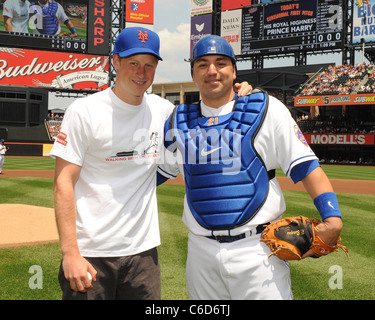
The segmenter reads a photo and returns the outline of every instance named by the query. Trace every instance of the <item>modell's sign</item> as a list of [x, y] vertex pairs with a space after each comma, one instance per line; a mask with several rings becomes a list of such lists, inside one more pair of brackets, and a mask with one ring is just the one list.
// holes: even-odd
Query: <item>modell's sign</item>
[[86, 89], [99, 90], [108, 88], [109, 76], [109, 57], [105, 56], [101, 56], [69, 53], [42, 51], [0, 47], [0, 85], [7, 85], [30, 86], [52, 88], [75, 89]]
[[318, 144], [319, 145], [375, 145], [375, 134], [304, 134], [305, 137], [308, 144], [314, 145]]

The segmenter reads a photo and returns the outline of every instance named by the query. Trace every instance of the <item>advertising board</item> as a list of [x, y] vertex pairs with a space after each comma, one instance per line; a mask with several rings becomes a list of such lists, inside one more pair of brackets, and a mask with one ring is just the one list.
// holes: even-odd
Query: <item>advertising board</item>
[[43, 51], [15, 48], [0, 48], [0, 85], [7, 85], [39, 87], [58, 89], [71, 89], [100, 90], [108, 88], [109, 56], [90, 55], [74, 53], [56, 52], [52, 55], [49, 51]]
[[27, 0], [23, 1], [15, 0], [0, 1], [0, 46], [14, 48], [12, 47], [59, 51], [84, 53], [105, 55], [109, 54], [109, 46], [111, 19], [111, 0], [71, 0], [67, 1], [63, 0], [58, 0], [50, 2], [46, 0], [34, 1]]

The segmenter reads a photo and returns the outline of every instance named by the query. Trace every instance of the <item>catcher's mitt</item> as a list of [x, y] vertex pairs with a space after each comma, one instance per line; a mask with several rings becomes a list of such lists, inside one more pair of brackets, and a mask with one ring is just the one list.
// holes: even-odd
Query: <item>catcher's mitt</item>
[[63, 36], [70, 37], [70, 33], [66, 32], [61, 32], [63, 33], [58, 34], [58, 36]]
[[315, 228], [321, 221], [316, 219], [312, 219], [301, 216], [296, 217], [289, 217], [281, 219], [267, 226], [261, 234], [261, 241], [265, 242], [271, 250], [272, 252], [269, 256], [275, 255], [281, 259], [286, 260], [300, 260], [305, 253], [310, 249], [314, 252], [316, 258], [338, 250], [339, 247], [344, 250], [350, 262], [347, 247], [340, 245], [341, 238], [339, 237], [337, 244], [334, 246], [330, 246], [323, 242], [315, 233]]

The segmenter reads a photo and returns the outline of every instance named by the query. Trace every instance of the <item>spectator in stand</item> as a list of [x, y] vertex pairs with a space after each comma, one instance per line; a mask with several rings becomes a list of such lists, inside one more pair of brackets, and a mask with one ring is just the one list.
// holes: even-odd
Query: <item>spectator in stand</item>
[[[305, 95], [338, 94], [349, 94], [354, 92], [359, 84], [367, 75], [371, 78], [374, 79], [373, 71], [374, 65], [371, 63], [367, 65], [365, 63], [361, 64], [357, 64], [353, 66], [349, 65], [329, 66], [320, 74], [316, 78], [312, 84], [302, 89], [300, 95]], [[375, 86], [369, 87], [367, 92], [375, 92]]]

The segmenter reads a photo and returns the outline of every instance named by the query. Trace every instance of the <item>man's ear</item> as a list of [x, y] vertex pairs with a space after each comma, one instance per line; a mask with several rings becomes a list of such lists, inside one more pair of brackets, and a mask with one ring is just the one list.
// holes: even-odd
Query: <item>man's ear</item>
[[195, 82], [194, 77], [193, 67], [192, 69], [191, 67], [191, 73], [192, 81]]
[[118, 70], [120, 65], [120, 58], [118, 54], [114, 54], [116, 55], [113, 55], [113, 65], [115, 68], [115, 70]]

